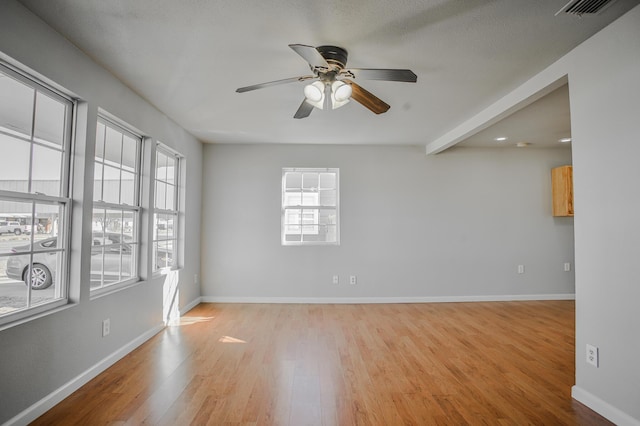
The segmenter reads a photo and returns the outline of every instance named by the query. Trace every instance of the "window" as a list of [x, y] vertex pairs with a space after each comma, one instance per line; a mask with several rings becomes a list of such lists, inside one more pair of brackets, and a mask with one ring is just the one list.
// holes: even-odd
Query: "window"
[[178, 192], [178, 181], [180, 161], [180, 157], [162, 145], [158, 144], [156, 149], [155, 168], [155, 194], [153, 228], [153, 270], [177, 267], [178, 219], [179, 215]]
[[67, 233], [70, 211], [69, 186], [69, 171], [73, 101], [42, 83], [0, 63], [0, 324], [23, 318], [65, 304], [68, 296], [67, 265], [69, 254]]
[[94, 193], [92, 229], [91, 274], [91, 290], [95, 291], [119, 284], [127, 284], [138, 280], [138, 233], [140, 217], [139, 189], [140, 183], [140, 164], [142, 137], [105, 118], [100, 116], [97, 124], [94, 179]]
[[339, 169], [297, 168], [283, 168], [282, 173], [282, 224], [281, 239], [283, 245], [339, 244]]

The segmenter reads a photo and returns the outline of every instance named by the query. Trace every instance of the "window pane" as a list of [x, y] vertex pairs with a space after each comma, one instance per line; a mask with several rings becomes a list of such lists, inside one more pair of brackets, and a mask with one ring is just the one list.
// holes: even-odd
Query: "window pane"
[[319, 195], [319, 201], [320, 199], [319, 205], [326, 206], [336, 206], [337, 199], [335, 190], [331, 189], [332, 190], [321, 190]]
[[119, 132], [108, 126], [106, 128], [105, 150], [105, 154], [104, 158], [106, 162], [119, 167], [121, 165], [122, 143], [122, 137], [123, 135]]
[[135, 171], [136, 160], [137, 154], [137, 141], [130, 137], [125, 135], [123, 142], [122, 165], [124, 169], [131, 171]]
[[127, 172], [123, 170], [122, 173], [121, 192], [121, 196], [120, 203], [130, 205], [136, 205], [135, 198], [135, 177], [134, 173]]
[[39, 141], [43, 141], [50, 142], [59, 146], [63, 146], [64, 130], [66, 121], [65, 115], [66, 105], [38, 91], [36, 98], [35, 129], [34, 138]]
[[172, 239], [176, 236], [175, 229], [175, 225], [177, 222], [176, 217], [173, 215], [166, 215], [167, 238]]
[[53, 299], [58, 279], [60, 275], [58, 272], [61, 268], [63, 256], [63, 252], [39, 252], [33, 254], [33, 261], [29, 266], [29, 255], [17, 256], [13, 258], [8, 264], [8, 273], [10, 267], [13, 271], [13, 263], [19, 263], [19, 268], [24, 266], [23, 285], [27, 282], [31, 282], [31, 289], [38, 291], [32, 293], [32, 305], [42, 303]]
[[103, 197], [102, 201], [114, 203], [120, 203], [120, 170], [116, 168], [109, 166], [104, 166], [103, 171], [104, 175], [103, 188]]
[[336, 177], [335, 173], [320, 173], [320, 188], [325, 189], [334, 189], [335, 187]]
[[287, 190], [294, 189], [298, 189], [302, 188], [302, 175], [301, 173], [293, 172], [289, 172], [285, 174], [285, 187]]
[[0, 285], [0, 315], [4, 315], [22, 309], [27, 308], [28, 294], [29, 289], [25, 284], [23, 277], [23, 268], [29, 264], [28, 256], [22, 256], [0, 257], [0, 281], [3, 285]]
[[167, 174], [166, 181], [170, 184], [175, 185], [175, 173], [176, 163], [177, 159], [174, 157], [168, 157], [167, 160]]
[[166, 201], [166, 189], [167, 185], [164, 183], [159, 181], [156, 181], [156, 198], [155, 207], [159, 209], [166, 209], [167, 206]]
[[[19, 310], [49, 302], [60, 298], [56, 286], [61, 285], [57, 282], [58, 272], [62, 264], [64, 255], [62, 252], [42, 252], [38, 253], [18, 255], [0, 258], [0, 283], [0, 315], [2, 315]], [[28, 294], [30, 290], [26, 283], [31, 283], [31, 299], [29, 304]]]
[[162, 241], [155, 243], [154, 247], [155, 263], [155, 267], [156, 269], [175, 266], [173, 264], [173, 241]]
[[135, 217], [136, 219], [136, 212], [124, 211], [123, 214], [123, 233], [125, 242], [137, 242], [136, 222]]
[[305, 206], [314, 206], [318, 205], [318, 193], [312, 193], [302, 193], [302, 205]]
[[121, 256], [118, 260], [120, 261], [120, 280], [125, 280], [129, 279], [133, 277], [134, 265], [135, 258], [134, 255], [134, 251], [137, 245], [126, 244], [121, 247]]
[[96, 142], [95, 155], [96, 159], [103, 160], [104, 158], [104, 149], [105, 129], [105, 125], [101, 122], [97, 122]]
[[37, 203], [35, 207], [36, 218], [34, 222], [35, 229], [34, 240], [40, 243], [36, 244], [34, 250], [49, 250], [55, 248], [63, 248], [62, 240], [64, 235], [63, 228], [64, 208], [62, 205], [52, 204]]
[[161, 181], [166, 182], [167, 178], [167, 157], [162, 151], [157, 151], [156, 170], [156, 179]]
[[102, 200], [103, 196], [102, 192], [103, 188], [102, 181], [103, 166], [99, 163], [95, 163], [94, 174], [94, 189], [93, 200]]
[[167, 225], [166, 215], [161, 214], [157, 214], [156, 217], [156, 226], [155, 224], [156, 231], [156, 235], [155, 239], [160, 240], [165, 240], [168, 238]]
[[298, 242], [302, 241], [302, 235], [298, 233], [299, 234], [286, 234], [285, 237], [285, 241], [290, 242]]
[[58, 150], [35, 144], [33, 146], [32, 186], [32, 192], [38, 192], [49, 195], [59, 196], [61, 189], [61, 176], [63, 156], [62, 152]]
[[34, 89], [20, 82], [1, 72], [0, 73], [0, 112], [0, 129], [8, 132], [14, 134], [22, 135], [29, 138], [31, 134], [33, 110]]
[[30, 151], [30, 143], [2, 134], [0, 134], [0, 152], [5, 154], [0, 156], [0, 189], [12, 191], [24, 192], [28, 192], [29, 167]]
[[0, 211], [2, 215], [0, 218], [0, 253], [10, 253], [16, 251], [21, 252], [30, 251], [30, 236], [26, 233], [27, 229], [27, 221], [23, 218], [32, 214], [32, 202], [19, 202], [0, 199]]
[[167, 185], [166, 190], [166, 192], [165, 209], [176, 210], [176, 207], [174, 197], [175, 191], [175, 187], [171, 185]]
[[303, 176], [302, 181], [303, 185], [303, 189], [308, 190], [317, 190], [318, 186], [318, 174], [316, 173], [304, 173]]
[[106, 242], [103, 244], [108, 244], [114, 242], [119, 242], [119, 235], [117, 241], [114, 241], [115, 238], [110, 238], [111, 236], [107, 234], [113, 233], [117, 235], [121, 233], [122, 229], [123, 217], [123, 212], [119, 210], [107, 210], [106, 215], [105, 240]]
[[94, 240], [91, 252], [91, 287], [92, 289], [101, 287], [103, 284], [103, 261], [104, 255], [103, 248], [99, 240], [94, 239]]
[[101, 244], [98, 242], [96, 242], [96, 238], [100, 238], [104, 232], [106, 227], [106, 211], [103, 209], [99, 209], [93, 208], [92, 226], [92, 230], [94, 239], [93, 245]]

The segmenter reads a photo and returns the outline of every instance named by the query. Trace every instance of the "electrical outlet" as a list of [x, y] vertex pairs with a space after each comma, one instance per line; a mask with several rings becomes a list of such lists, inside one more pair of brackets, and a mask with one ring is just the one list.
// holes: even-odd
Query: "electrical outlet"
[[525, 269], [524, 265], [518, 265], [517, 270], [518, 274], [523, 274], [525, 273]]
[[339, 284], [339, 276], [337, 275], [333, 275], [332, 280], [333, 284]]
[[351, 275], [350, 278], [350, 284], [353, 285], [357, 284], [357, 277], [355, 275]]
[[194, 274], [194, 284], [198, 284], [198, 274]]
[[567, 272], [571, 271], [571, 264], [567, 262], [568, 263], [564, 263], [564, 271]]
[[110, 334], [110, 319], [108, 318], [106, 319], [104, 319], [102, 323], [102, 337], [105, 337]]
[[586, 347], [586, 362], [596, 367], [597, 369], [599, 366], [599, 354], [598, 347], [592, 346], [594, 345], [587, 344]]

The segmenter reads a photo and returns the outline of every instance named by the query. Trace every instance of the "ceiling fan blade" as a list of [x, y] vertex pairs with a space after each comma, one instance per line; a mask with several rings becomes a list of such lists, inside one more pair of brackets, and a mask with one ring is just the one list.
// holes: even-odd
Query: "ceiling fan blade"
[[408, 69], [379, 69], [357, 68], [351, 68], [342, 71], [341, 74], [349, 77], [358, 79], [377, 80], [408, 82], [417, 82], [417, 75]]
[[380, 99], [360, 86], [354, 82], [347, 79], [341, 81], [343, 81], [351, 85], [352, 89], [352, 93], [351, 98], [358, 102], [376, 114], [384, 113], [391, 107]]
[[291, 44], [288, 46], [292, 49], [309, 63], [312, 68], [320, 68], [329, 69], [329, 65], [325, 59], [315, 47], [306, 45], [298, 44]]
[[271, 86], [285, 84], [295, 82], [303, 81], [316, 78], [315, 76], [301, 76], [299, 77], [295, 77], [279, 80], [243, 87], [236, 89], [236, 92], [241, 93]]
[[312, 111], [314, 107], [314, 106], [308, 103], [305, 98], [300, 106], [296, 112], [294, 116], [294, 118], [299, 119], [308, 117]]

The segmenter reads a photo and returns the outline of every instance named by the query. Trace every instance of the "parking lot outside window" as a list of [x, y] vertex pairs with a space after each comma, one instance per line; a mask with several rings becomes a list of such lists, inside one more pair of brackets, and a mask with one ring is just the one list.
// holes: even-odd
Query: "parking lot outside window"
[[90, 286], [92, 294], [99, 294], [139, 281], [138, 267], [140, 212], [140, 167], [142, 143], [142, 137], [121, 125], [103, 116], [99, 116], [97, 125], [95, 155], [93, 212], [92, 223], [91, 276]]
[[178, 236], [179, 228], [178, 224], [179, 214], [179, 180], [181, 160], [180, 155], [172, 151], [161, 144], [156, 145], [155, 167], [155, 179], [153, 233], [153, 271], [178, 267]]
[[69, 253], [68, 246], [68, 231], [70, 206], [69, 191], [69, 177], [72, 116], [74, 103], [70, 98], [22, 71], [0, 62], [0, 163], [0, 325], [31, 316], [67, 303], [68, 288], [67, 273]]

